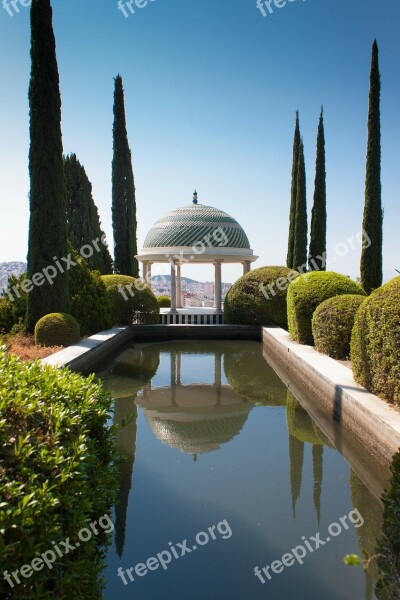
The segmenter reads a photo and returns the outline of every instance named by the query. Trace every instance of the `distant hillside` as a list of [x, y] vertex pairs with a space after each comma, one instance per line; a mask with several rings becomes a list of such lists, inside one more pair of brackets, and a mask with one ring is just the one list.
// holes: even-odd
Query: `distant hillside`
[[9, 277], [13, 275], [19, 276], [26, 271], [27, 267], [26, 263], [14, 261], [12, 262], [8, 262], [0, 263], [0, 292], [7, 287]]
[[[152, 281], [154, 282], [161, 281], [159, 282], [165, 281], [170, 282], [171, 280], [171, 276], [169, 275], [154, 275], [156, 276], [152, 276]], [[187, 283], [194, 283], [198, 284], [203, 282], [201, 282], [185, 277], [182, 277], [181, 280]]]

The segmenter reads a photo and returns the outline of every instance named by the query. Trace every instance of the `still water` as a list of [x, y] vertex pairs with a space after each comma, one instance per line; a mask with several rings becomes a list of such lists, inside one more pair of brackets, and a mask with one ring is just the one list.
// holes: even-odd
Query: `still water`
[[382, 508], [379, 499], [365, 485], [263, 358], [261, 344], [254, 342], [191, 341], [133, 345], [127, 348], [99, 375], [116, 398], [115, 421], [120, 425], [117, 442], [119, 450], [126, 459], [120, 467], [120, 498], [114, 514], [115, 529], [113, 543], [107, 558], [105, 600], [223, 600], [294, 599], [301, 600], [361, 600], [375, 598], [373, 573], [366, 575], [362, 569], [343, 565], [345, 554], [360, 553], [363, 547], [373, 555], [376, 538], [381, 530]]

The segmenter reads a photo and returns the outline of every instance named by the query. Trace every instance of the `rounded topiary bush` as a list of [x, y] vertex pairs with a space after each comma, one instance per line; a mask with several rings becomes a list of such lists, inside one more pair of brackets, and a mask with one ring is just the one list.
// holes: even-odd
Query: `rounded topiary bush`
[[287, 299], [289, 332], [293, 340], [297, 341], [302, 344], [313, 344], [312, 323], [313, 314], [317, 307], [324, 301], [335, 296], [347, 294], [358, 295], [366, 295], [362, 287], [346, 276], [332, 272], [314, 271], [309, 273], [302, 275], [293, 281], [289, 286]]
[[79, 324], [74, 317], [66, 313], [51, 313], [41, 318], [36, 324], [34, 333], [35, 337], [35, 344], [48, 347], [53, 346], [63, 346], [67, 347], [81, 340]]
[[340, 359], [348, 359], [350, 352], [350, 342], [356, 314], [359, 309], [361, 304], [365, 301], [365, 296], [344, 294], [327, 299], [319, 305], [315, 311], [312, 320], [312, 332], [316, 349], [321, 352], [333, 358]]
[[105, 285], [110, 304], [112, 321], [114, 325], [131, 325], [132, 323], [151, 324], [155, 324], [159, 322], [159, 306], [156, 297], [148, 286], [143, 282], [130, 276], [118, 275], [104, 275], [101, 278]]
[[260, 326], [277, 325], [287, 329], [287, 306], [286, 299], [289, 283], [299, 276], [298, 272], [283, 266], [272, 266], [270, 267], [262, 267], [249, 272], [234, 283], [227, 294], [224, 305], [224, 315], [225, 323]]
[[171, 300], [169, 296], [165, 295], [161, 295], [157, 297], [157, 301], [160, 308], [167, 308], [171, 307]]
[[361, 306], [356, 316], [351, 342], [351, 357], [354, 377], [358, 383], [366, 387], [375, 394], [389, 401], [400, 405], [400, 277], [396, 277], [372, 293]]

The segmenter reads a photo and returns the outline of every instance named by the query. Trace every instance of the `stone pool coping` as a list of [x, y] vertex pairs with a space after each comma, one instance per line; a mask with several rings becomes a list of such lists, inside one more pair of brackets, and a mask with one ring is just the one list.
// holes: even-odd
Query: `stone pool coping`
[[60, 367], [67, 367], [76, 372], [86, 373], [97, 370], [100, 364], [108, 359], [130, 340], [140, 343], [156, 341], [187, 340], [239, 340], [244, 339], [261, 341], [261, 328], [257, 327], [234, 325], [135, 325], [115, 327], [98, 333], [47, 357], [41, 360], [42, 364]]
[[355, 382], [350, 369], [337, 361], [318, 352], [313, 347], [299, 344], [290, 339], [289, 333], [283, 329], [269, 327], [263, 329], [263, 347], [265, 357], [279, 362], [280, 366], [296, 381], [306, 393], [311, 394], [333, 418], [353, 433], [356, 438], [373, 454], [380, 463], [389, 466], [393, 455], [400, 449], [400, 411]]
[[101, 362], [108, 359], [113, 353], [117, 351], [128, 341], [132, 338], [132, 333], [133, 327], [127, 326], [125, 327], [115, 327], [111, 329], [100, 332], [94, 335], [49, 356], [41, 360], [42, 364], [58, 367], [68, 367], [71, 371], [86, 373], [96, 370]]

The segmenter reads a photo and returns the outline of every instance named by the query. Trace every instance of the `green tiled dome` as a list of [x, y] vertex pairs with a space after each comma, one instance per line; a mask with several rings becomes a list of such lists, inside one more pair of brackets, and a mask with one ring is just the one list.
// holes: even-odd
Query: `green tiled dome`
[[224, 232], [228, 241], [223, 247], [250, 249], [249, 241], [246, 234], [238, 222], [225, 212], [212, 207], [200, 204], [192, 204], [177, 209], [168, 213], [154, 224], [145, 239], [144, 248], [169, 247], [190, 247], [204, 240], [209, 233], [207, 245], [216, 247], [220, 246], [220, 236], [216, 241], [213, 237], [214, 232], [219, 226]]

